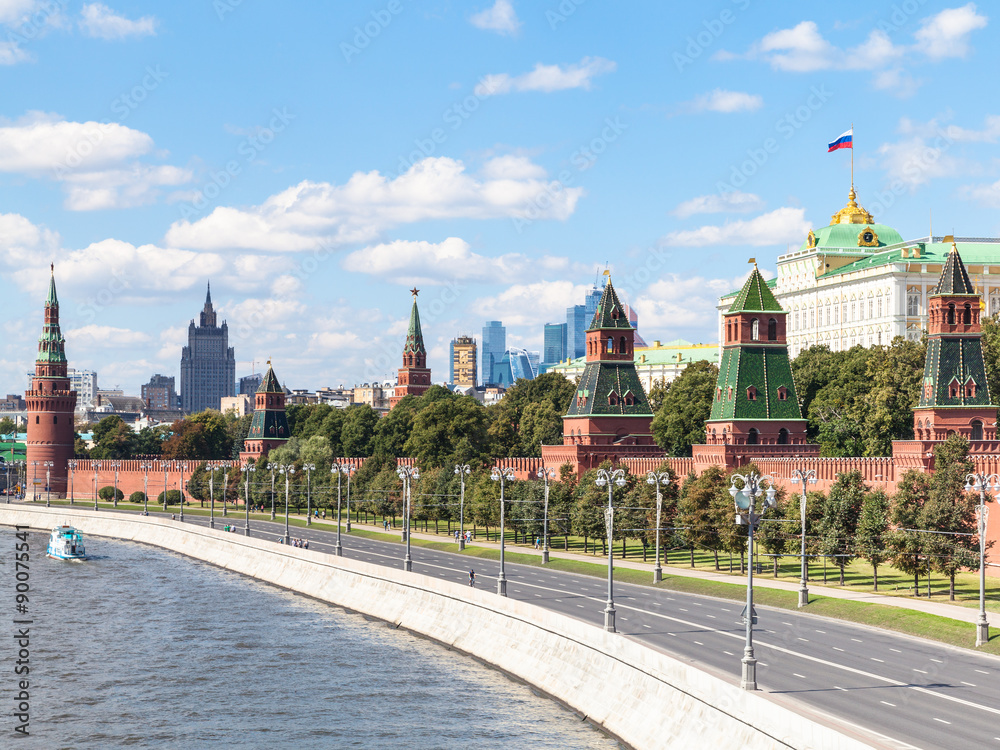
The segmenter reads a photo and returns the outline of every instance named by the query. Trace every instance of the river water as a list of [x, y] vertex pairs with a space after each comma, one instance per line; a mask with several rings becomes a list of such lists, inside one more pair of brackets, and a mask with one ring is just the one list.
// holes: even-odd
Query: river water
[[46, 534], [30, 533], [30, 725], [27, 739], [14, 733], [15, 675], [14, 619], [26, 617], [15, 612], [14, 530], [0, 527], [0, 739], [0, 747], [57, 748], [367, 748], [619, 748], [619, 744], [556, 703], [476, 661], [421, 638], [316, 601], [172, 553], [147, 546], [92, 537], [86, 540], [91, 560], [79, 564], [45, 558]]

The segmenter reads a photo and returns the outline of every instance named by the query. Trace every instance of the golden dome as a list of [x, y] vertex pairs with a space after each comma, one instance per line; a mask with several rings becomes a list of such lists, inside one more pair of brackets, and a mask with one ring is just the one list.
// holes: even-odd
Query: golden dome
[[872, 215], [862, 207], [859, 207], [856, 201], [856, 193], [852, 185], [849, 194], [849, 200], [846, 206], [832, 216], [830, 224], [860, 224], [865, 225], [874, 223]]

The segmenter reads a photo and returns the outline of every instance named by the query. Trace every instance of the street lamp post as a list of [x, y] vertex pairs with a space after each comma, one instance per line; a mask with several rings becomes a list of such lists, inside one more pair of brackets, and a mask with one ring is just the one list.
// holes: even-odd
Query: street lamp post
[[548, 511], [550, 487], [550, 480], [555, 478], [556, 474], [553, 468], [542, 468], [538, 469], [537, 476], [544, 481], [544, 498], [543, 521], [543, 548], [542, 561], [546, 565], [549, 561]]
[[351, 502], [351, 478], [353, 471], [357, 468], [351, 464], [350, 469], [347, 475], [347, 489], [346, 512], [347, 517], [346, 522], [346, 532], [351, 533], [351, 512], [350, 508]]
[[168, 470], [170, 465], [170, 461], [163, 461], [161, 458], [161, 465], [163, 469], [164, 475], [163, 507], [164, 513], [167, 513], [168, 497]]
[[5, 487], [6, 499], [6, 503], [9, 504], [10, 502], [10, 462], [5, 462], [6, 482]]
[[[746, 606], [744, 612], [744, 621], [746, 629], [744, 655], [742, 659], [741, 688], [748, 690], [757, 690], [756, 671], [756, 661], [753, 648], [752, 631], [755, 618], [753, 604], [753, 548], [754, 530], [764, 510], [776, 506], [775, 491], [770, 479], [752, 472], [746, 475], [734, 474], [731, 479], [730, 493], [736, 505], [736, 524], [748, 526], [748, 573]], [[767, 484], [765, 506], [759, 515], [756, 511], [756, 501], [764, 492], [761, 484], [765, 480]], [[737, 487], [737, 479], [741, 480], [743, 487]]]
[[255, 465], [248, 462], [241, 467], [241, 471], [245, 472], [245, 511], [246, 517], [245, 524], [245, 536], [250, 537], [249, 517], [250, 513], [250, 476], [255, 470]]
[[301, 469], [306, 472], [307, 478], [307, 526], [311, 526], [311, 471], [315, 470], [315, 464], [309, 463], [305, 463]]
[[460, 524], [459, 551], [463, 551], [465, 547], [464, 522], [464, 506], [465, 484], [465, 477], [471, 473], [471, 467], [467, 464], [456, 464], [454, 468], [454, 472], [460, 479]]
[[144, 472], [144, 515], [148, 515], [148, 477], [149, 471], [152, 467], [151, 462], [141, 462], [140, 467]]
[[491, 471], [491, 480], [500, 482], [500, 569], [497, 581], [497, 594], [503, 596], [507, 596], [506, 588], [507, 582], [505, 573], [505, 484], [509, 481], [513, 481], [515, 477], [512, 469], [495, 467]]
[[54, 462], [50, 461], [44, 461], [43, 465], [46, 471], [46, 507], [50, 507], [50, 499], [51, 491], [50, 493], [51, 470], [54, 466]]
[[974, 490], [979, 492], [980, 498], [980, 503], [977, 507], [977, 529], [979, 538], [980, 554], [980, 610], [976, 625], [976, 647], [983, 645], [989, 641], [989, 623], [986, 616], [985, 605], [985, 549], [987, 522], [989, 510], [986, 504], [986, 491], [1000, 492], [1000, 477], [996, 474], [985, 475], [977, 473], [969, 473], [966, 478], [966, 484], [964, 488], [967, 492]]
[[807, 484], [815, 485], [817, 482], [816, 471], [798, 468], [792, 470], [791, 484], [802, 484], [801, 493], [800, 511], [801, 519], [801, 574], [800, 587], [798, 591], [798, 607], [804, 607], [809, 603], [808, 584], [808, 570], [806, 552], [806, 522]]
[[209, 483], [210, 495], [210, 528], [214, 530], [214, 476], [215, 466], [209, 467], [210, 475]]
[[32, 461], [33, 470], [32, 497], [32, 502], [37, 501], [37, 468], [40, 462], [36, 461]]
[[340, 463], [334, 463], [331, 467], [331, 473], [337, 474], [337, 541], [335, 549], [337, 556], [342, 556], [341, 531], [341, 482], [344, 475], [350, 477], [353, 467]]
[[[74, 493], [73, 488], [75, 476], [75, 472], [77, 465], [77, 461], [72, 459], [67, 461], [67, 466], [70, 472], [69, 477], [70, 486], [69, 499], [70, 504], [73, 505], [74, 503], [73, 497]], [[9, 492], [9, 468], [8, 470], [8, 494]], [[8, 497], [8, 503], [9, 501], [9, 495]]]
[[[419, 469], [415, 466], [399, 466], [397, 469], [398, 476], [403, 480], [404, 486], [404, 496], [405, 514], [404, 529], [406, 544], [406, 551], [404, 561], [404, 571], [412, 571], [412, 560], [410, 552], [411, 546], [410, 519], [411, 495], [411, 480], [419, 480], [420, 476]], [[339, 516], [338, 518], [338, 529], [339, 527]]]
[[613, 484], [620, 488], [626, 486], [625, 473], [623, 469], [598, 469], [595, 484], [600, 487], [608, 486], [608, 505], [604, 513], [607, 537], [608, 559], [607, 600], [605, 610], [605, 631], [610, 632], [616, 632], [615, 619], [616, 612], [613, 599], [613, 521], [614, 517], [613, 496]]
[[187, 462], [182, 461], [177, 464], [180, 471], [179, 489], [180, 495], [179, 503], [180, 507], [179, 516], [179, 521], [184, 522], [184, 474], [188, 467]]
[[276, 518], [275, 509], [275, 472], [280, 468], [278, 464], [272, 463], [268, 463], [267, 468], [271, 473], [271, 513], [270, 518], [273, 522]]
[[656, 527], [655, 546], [656, 562], [654, 568], [654, 572], [653, 583], [660, 583], [662, 580], [662, 571], [660, 559], [661, 522], [662, 510], [662, 489], [667, 488], [670, 484], [671, 480], [669, 472], [656, 472], [650, 471], [647, 476], [647, 483], [656, 487]]
[[111, 465], [114, 470], [114, 485], [113, 506], [116, 510], [117, 506], [117, 502], [119, 471], [121, 465], [121, 461], [113, 461]]
[[98, 473], [100, 466], [100, 462], [95, 460], [92, 464], [94, 471], [94, 510], [99, 511], [98, 499], [99, 501], [98, 490]]
[[285, 478], [285, 529], [284, 542], [286, 545], [290, 544], [289, 521], [289, 496], [290, 478], [295, 472], [293, 465], [278, 465], [279, 472], [283, 474]]

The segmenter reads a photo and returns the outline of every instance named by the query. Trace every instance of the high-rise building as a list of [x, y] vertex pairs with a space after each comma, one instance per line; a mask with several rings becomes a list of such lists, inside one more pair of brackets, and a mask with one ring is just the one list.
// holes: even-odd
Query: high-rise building
[[68, 473], [67, 461], [74, 455], [74, 413], [77, 395], [71, 388], [65, 352], [65, 340], [61, 334], [58, 302], [53, 272], [44, 309], [44, 325], [38, 344], [38, 354], [35, 365], [35, 377], [31, 386], [26, 392], [27, 417], [26, 456], [30, 482], [34, 482], [35, 494], [45, 484], [46, 472], [49, 479], [47, 491], [59, 495], [65, 495]]
[[628, 320], [632, 328], [637, 331], [634, 335], [635, 345], [636, 348], [646, 348], [648, 345], [638, 332], [638, 313], [631, 305], [627, 304], [625, 306]]
[[182, 351], [180, 383], [181, 387], [182, 409], [185, 413], [199, 412], [208, 408], [219, 409], [222, 397], [233, 396], [235, 392], [235, 360], [234, 349], [228, 345], [228, 326], [224, 320], [219, 326], [212, 303], [209, 286], [204, 307], [200, 315], [200, 325], [196, 326], [192, 318], [188, 331], [188, 344]]
[[97, 379], [97, 372], [90, 370], [76, 370], [72, 368], [68, 368], [67, 374], [70, 379], [72, 390], [77, 391], [77, 405], [90, 405], [98, 392]]
[[535, 376], [535, 370], [531, 362], [531, 354], [522, 348], [510, 348], [505, 351], [500, 360], [494, 367], [492, 384], [509, 388], [513, 386], [520, 379], [533, 380]]
[[390, 399], [390, 409], [394, 408], [400, 400], [409, 395], [420, 396], [431, 386], [431, 371], [426, 365], [426, 350], [423, 340], [416, 298], [419, 290], [415, 288], [412, 290], [413, 302], [409, 327], [403, 353], [403, 365], [398, 371], [397, 385], [393, 395]]
[[450, 350], [451, 369], [449, 382], [454, 385], [468, 388], [477, 386], [477, 344], [474, 338], [467, 336], [460, 336], [451, 341]]
[[153, 410], [175, 410], [177, 406], [177, 397], [175, 387], [175, 378], [154, 374], [148, 383], [141, 386], [141, 396], [146, 408]]
[[587, 291], [583, 305], [575, 305], [567, 308], [567, 357], [575, 358], [584, 356], [586, 352], [586, 333], [598, 308], [602, 295], [602, 289], [595, 285]]
[[482, 348], [481, 380], [484, 385], [495, 384], [493, 377], [494, 368], [499, 365], [506, 350], [506, 330], [501, 321], [488, 321], [483, 329]]
[[263, 380], [263, 374], [259, 373], [255, 373], [248, 376], [241, 377], [239, 381], [238, 395], [242, 395], [253, 396]]
[[567, 358], [567, 323], [554, 324], [546, 323], [544, 327], [544, 333], [542, 357], [542, 364], [551, 365], [559, 363]]

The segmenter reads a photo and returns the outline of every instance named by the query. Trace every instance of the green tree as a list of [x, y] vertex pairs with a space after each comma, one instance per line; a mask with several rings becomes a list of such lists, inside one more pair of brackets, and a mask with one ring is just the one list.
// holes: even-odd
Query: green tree
[[379, 421], [378, 413], [367, 404], [360, 404], [349, 407], [343, 421], [341, 433], [341, 444], [346, 457], [366, 457], [371, 455], [375, 436], [376, 425]]
[[878, 591], [878, 567], [889, 558], [888, 544], [890, 503], [889, 498], [882, 489], [878, 489], [865, 495], [862, 505], [854, 542], [855, 554], [867, 561], [873, 568], [874, 591]]
[[15, 421], [8, 417], [0, 418], [0, 439], [7, 438], [13, 440], [17, 431]]
[[450, 396], [426, 404], [415, 414], [412, 432], [403, 449], [423, 468], [452, 466], [456, 463], [482, 464], [487, 451], [488, 416], [485, 408], [471, 396]]
[[874, 347], [867, 361], [868, 393], [865, 400], [867, 408], [861, 430], [865, 456], [891, 456], [891, 442], [895, 439], [907, 440], [913, 438], [913, 408], [918, 404], [927, 345], [896, 337], [889, 347]]
[[419, 401], [417, 397], [405, 395], [387, 415], [378, 420], [375, 428], [372, 446], [372, 455], [379, 455], [399, 457], [405, 455], [404, 447], [413, 429], [413, 423]]
[[[823, 387], [837, 379], [843, 363], [849, 356], [847, 352], [832, 352], [827, 345], [815, 345], [802, 351], [791, 363], [795, 386], [801, 412], [804, 418], [809, 414], [812, 403], [816, 396]], [[808, 434], [811, 441], [816, 438], [816, 426], [810, 423]]]
[[897, 485], [897, 490], [893, 497], [890, 519], [893, 528], [888, 537], [892, 566], [905, 573], [913, 575], [914, 585], [914, 593], [919, 596], [919, 576], [927, 567], [921, 560], [925, 535], [912, 531], [921, 528], [923, 509], [929, 499], [930, 485], [928, 476], [922, 472], [912, 469], [904, 473]]
[[96, 459], [127, 459], [133, 456], [137, 441], [136, 433], [118, 415], [111, 415], [100, 420], [93, 428], [93, 440], [94, 446], [90, 452], [90, 457]]
[[[180, 490], [168, 490], [166, 493], [166, 505], [179, 505], [182, 497]], [[164, 494], [161, 490], [157, 498], [157, 503], [161, 505], [164, 504]]]
[[[718, 569], [719, 530], [717, 524], [717, 496], [728, 487], [727, 476], [720, 467], [713, 465], [696, 478], [689, 477], [683, 485], [678, 501], [678, 510], [676, 521], [683, 531], [683, 539], [690, 551], [691, 566], [694, 566], [695, 547], [709, 548], [716, 551], [716, 565]], [[730, 513], [731, 519], [734, 514]]]
[[822, 510], [822, 515], [818, 530], [820, 537], [820, 550], [822, 554], [832, 556], [840, 571], [840, 585], [845, 585], [845, 566], [850, 563], [855, 553], [854, 538], [856, 533], [862, 505], [867, 490], [860, 472], [854, 471], [840, 474], [826, 497]]
[[981, 317], [982, 333], [982, 346], [988, 386], [992, 401], [996, 401], [1000, 395], [1000, 319], [995, 315]]
[[929, 535], [924, 544], [932, 562], [931, 567], [949, 578], [949, 598], [955, 600], [955, 577], [958, 570], [976, 568], [979, 564], [976, 510], [979, 499], [977, 494], [964, 491], [966, 476], [974, 470], [974, 463], [968, 458], [969, 442], [964, 436], [953, 434], [935, 448], [935, 471], [931, 478], [928, 500], [923, 509], [921, 528], [937, 532]]
[[[546, 440], [558, 442], [561, 437], [561, 416], [565, 414], [576, 391], [576, 385], [558, 372], [547, 372], [530, 381], [522, 379], [509, 389], [502, 400], [488, 409], [490, 421], [489, 440], [493, 457], [498, 458], [513, 456], [540, 456], [540, 444]], [[540, 405], [529, 410], [531, 404]], [[558, 424], [558, 431], [554, 426]]]
[[183, 459], [206, 460], [230, 459], [232, 455], [233, 442], [224, 416], [217, 410], [207, 409], [174, 422], [171, 427], [172, 434], [163, 444], [162, 455], [164, 459], [171, 460]]
[[141, 491], [134, 491], [129, 496], [129, 502], [133, 504], [144, 504], [146, 500], [146, 495]]
[[670, 386], [652, 423], [653, 436], [659, 446], [670, 456], [692, 456], [692, 445], [705, 443], [705, 421], [709, 418], [718, 377], [718, 367], [706, 361], [697, 361], [688, 365], [681, 374]]
[[659, 411], [661, 406], [669, 391], [671, 384], [662, 377], [653, 381], [651, 387], [647, 394], [647, 398], [654, 416]]
[[868, 362], [871, 352], [864, 347], [856, 346], [846, 352], [836, 377], [818, 390], [806, 416], [821, 448], [821, 456], [852, 456], [863, 455], [865, 450], [864, 434], [866, 421], [868, 417], [868, 397], [871, 386], [868, 373]]

